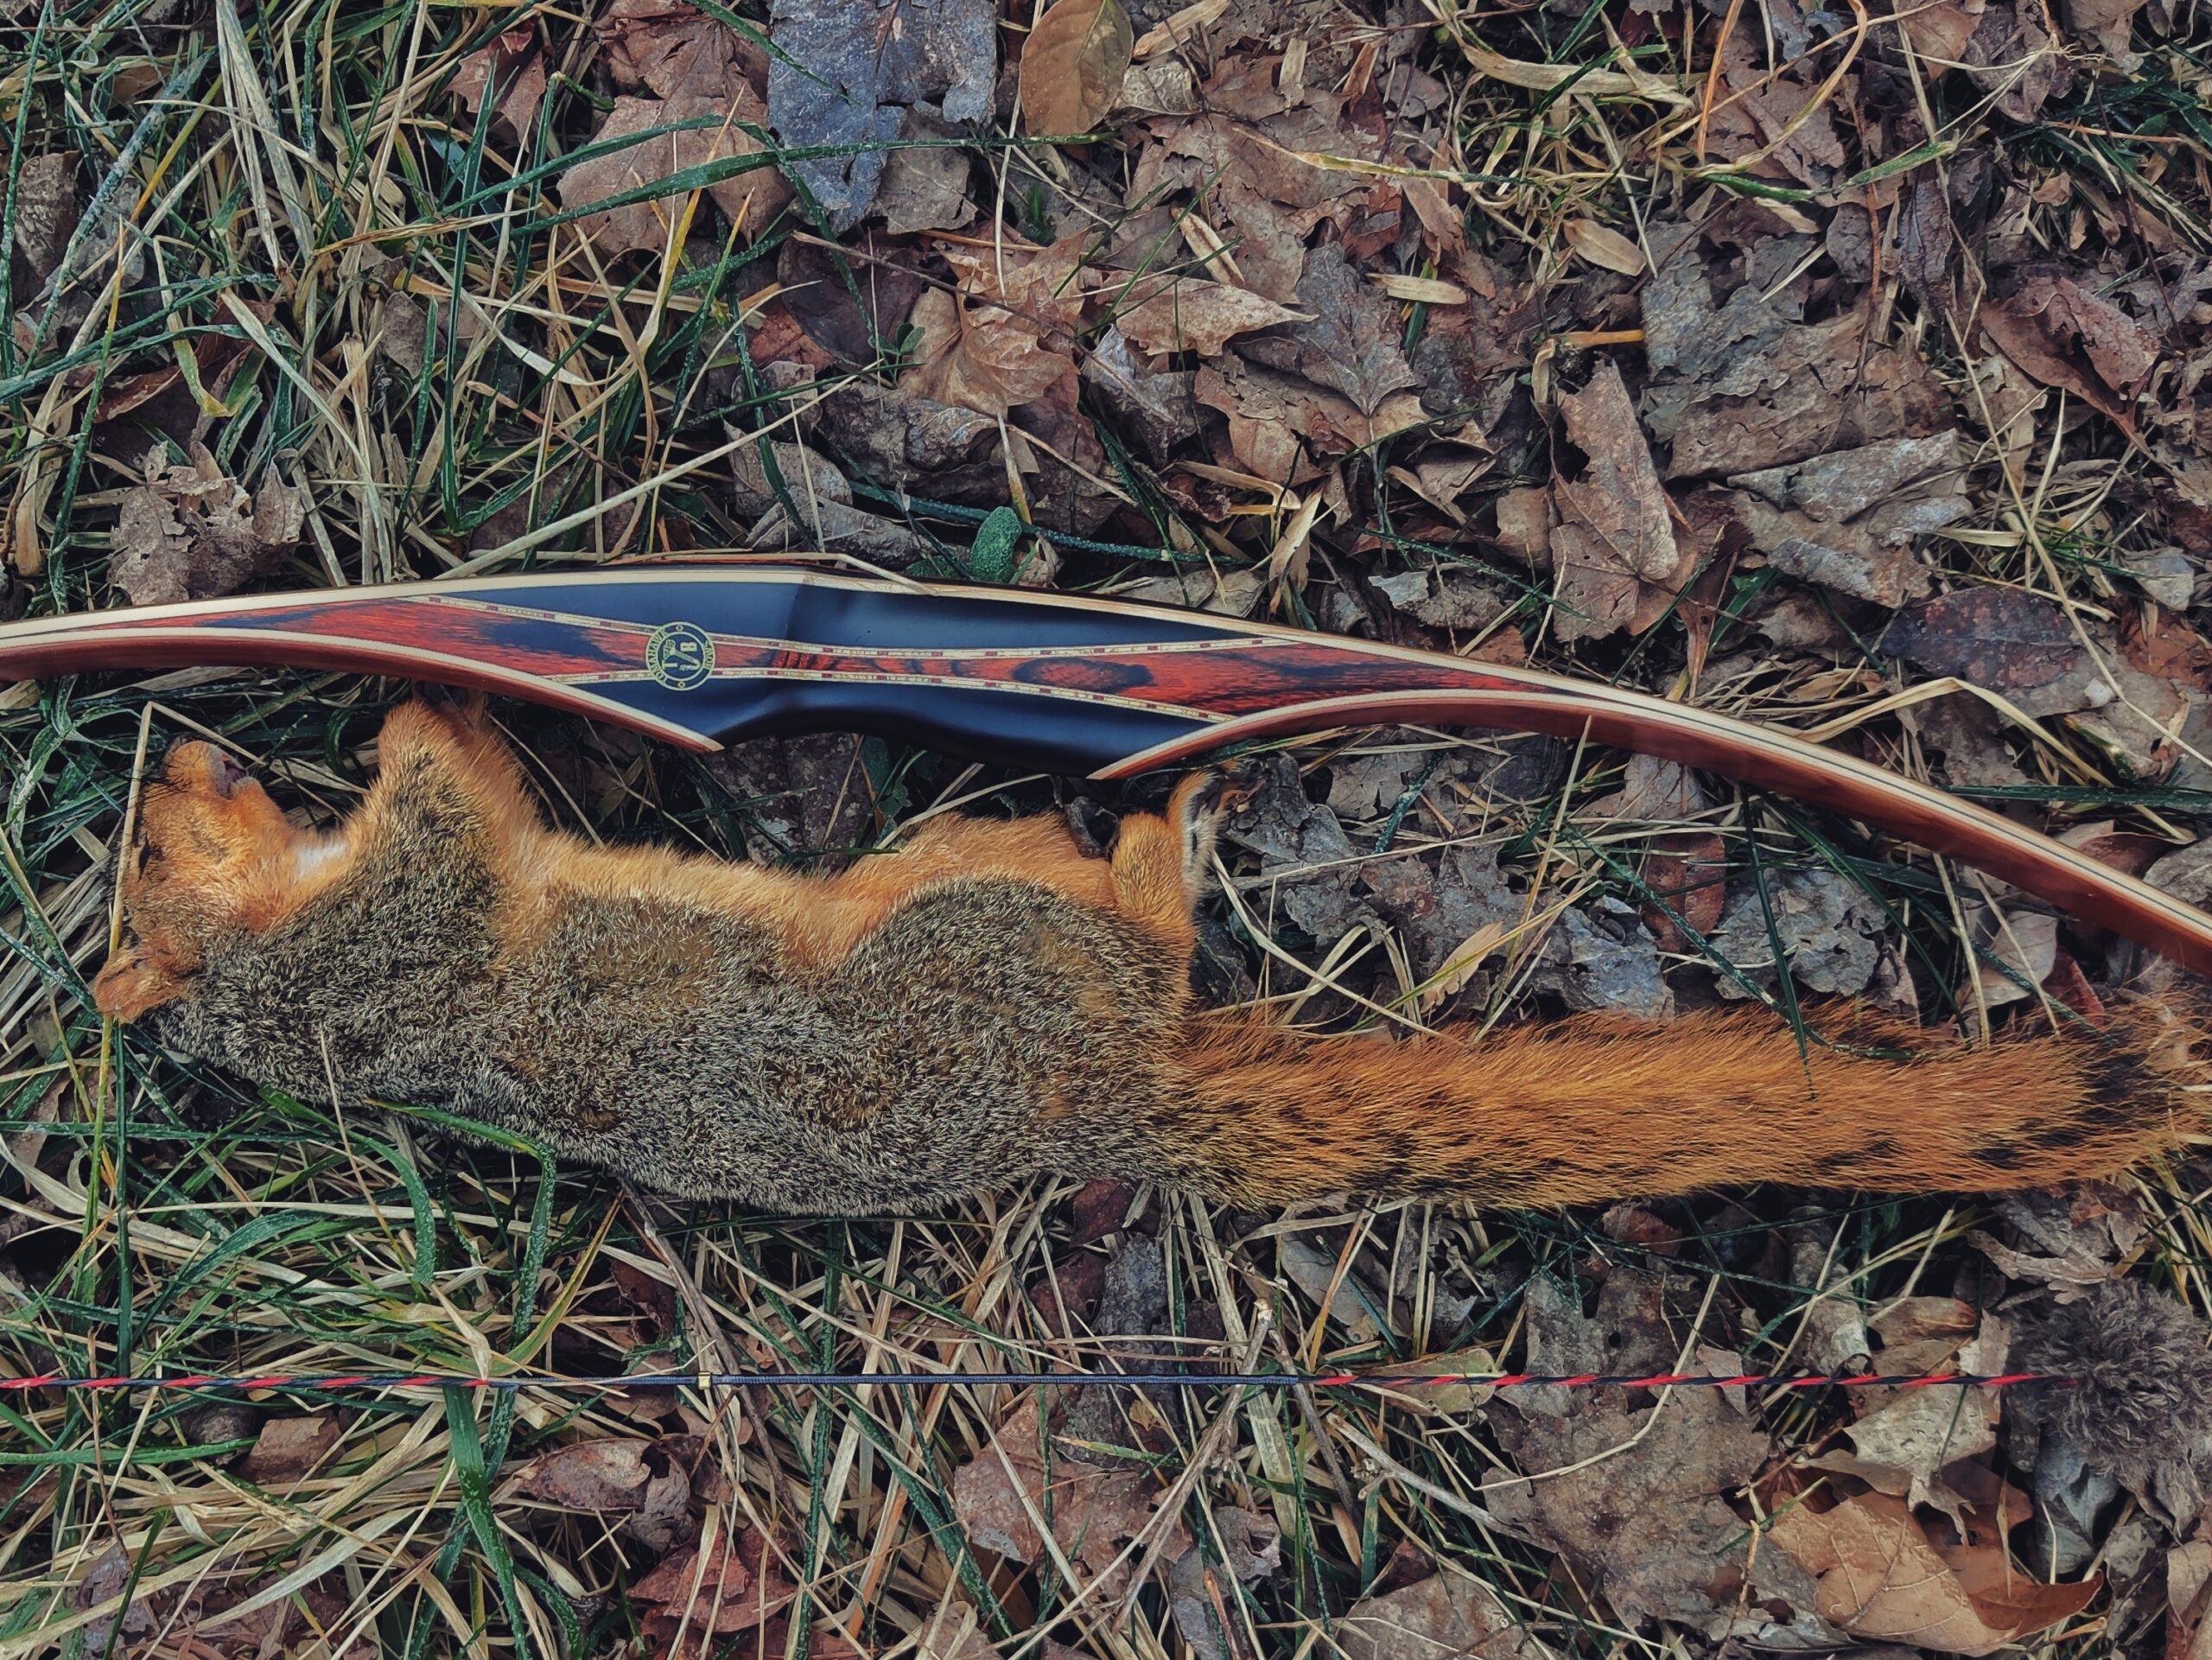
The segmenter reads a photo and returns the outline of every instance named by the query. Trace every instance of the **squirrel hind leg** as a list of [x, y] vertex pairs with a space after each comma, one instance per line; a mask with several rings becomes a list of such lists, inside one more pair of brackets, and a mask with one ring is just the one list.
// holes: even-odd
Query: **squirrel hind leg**
[[1196, 945], [1194, 907], [1211, 887], [1214, 852], [1221, 821], [1249, 795], [1236, 773], [1217, 770], [1195, 773], [1183, 779], [1172, 793], [1164, 815], [1134, 815], [1123, 820], [1112, 854], [1112, 871], [1117, 906], [1121, 912], [1166, 938], [1179, 951], [1187, 952]]

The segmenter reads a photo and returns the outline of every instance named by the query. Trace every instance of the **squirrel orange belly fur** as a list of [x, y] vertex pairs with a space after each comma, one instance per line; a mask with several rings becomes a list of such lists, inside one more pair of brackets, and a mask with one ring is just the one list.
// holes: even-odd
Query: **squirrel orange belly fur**
[[559, 1153], [678, 1193], [800, 1212], [861, 1213], [925, 1206], [1044, 1171], [1163, 1181], [1239, 1204], [1426, 1195], [1529, 1207], [1757, 1182], [1928, 1191], [2017, 1187], [2113, 1172], [2197, 1126], [2202, 1076], [2183, 1025], [2155, 1004], [2133, 1004], [2095, 1033], [2038, 1036], [1896, 1061], [1797, 1044], [1766, 1011], [1695, 1016], [1653, 1030], [1578, 1020], [1485, 1039], [1313, 1040], [1192, 1005], [1186, 971], [1222, 791], [1204, 774], [1178, 787], [1165, 815], [1126, 817], [1109, 859], [1087, 858], [1057, 819], [937, 821], [897, 851], [818, 877], [656, 849], [607, 850], [545, 828], [481, 716], [414, 703], [387, 719], [377, 782], [341, 830], [325, 835], [294, 828], [261, 787], [208, 744], [179, 744], [147, 791], [123, 884], [130, 938], [97, 977], [99, 1006], [181, 1051], [299, 1095], [427, 1104], [541, 1139]]

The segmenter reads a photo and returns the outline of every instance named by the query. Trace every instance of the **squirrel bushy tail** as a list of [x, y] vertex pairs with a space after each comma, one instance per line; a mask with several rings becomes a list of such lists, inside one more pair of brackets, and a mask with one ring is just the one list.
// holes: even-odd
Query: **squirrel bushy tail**
[[1790, 1029], [1765, 1008], [1699, 1013], [1660, 1029], [1591, 1018], [1497, 1032], [1471, 1045], [1453, 1035], [1313, 1040], [1245, 1019], [1201, 1015], [1192, 1023], [1187, 1068], [1159, 1130], [1178, 1182], [1235, 1203], [1262, 1206], [1347, 1192], [1368, 1198], [1446, 1197], [1514, 1206], [1566, 1205], [1634, 1194], [1654, 1197], [1755, 1182], [1904, 1191], [1986, 1191], [2109, 1174], [2198, 1128], [2212, 1106], [2208, 1069], [2190, 1052], [2202, 1024], [2163, 1002], [2126, 1004], [2095, 1027], [2071, 1019], [1981, 1046], [1928, 1050], [1932, 1034], [1917, 1027], [1859, 1021], [1834, 1046], [1798, 1045]]

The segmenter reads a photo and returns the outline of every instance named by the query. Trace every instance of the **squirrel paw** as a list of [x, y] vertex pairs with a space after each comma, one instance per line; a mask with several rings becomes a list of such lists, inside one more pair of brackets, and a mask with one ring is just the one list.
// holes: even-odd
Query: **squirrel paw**
[[435, 682], [417, 682], [415, 688], [415, 696], [427, 710], [471, 733], [485, 730], [488, 721], [488, 701], [485, 693], [479, 690], [458, 687]]
[[1194, 900], [1211, 888], [1216, 844], [1223, 821], [1250, 805], [1265, 779], [1264, 769], [1250, 760], [1238, 760], [1187, 777], [1177, 786], [1170, 799], [1168, 816], [1181, 839], [1183, 874], [1185, 890]]
[[1071, 836], [1082, 856], [1087, 859], [1109, 859], [1119, 829], [1119, 816], [1095, 798], [1077, 795], [1065, 802], [1063, 811]]

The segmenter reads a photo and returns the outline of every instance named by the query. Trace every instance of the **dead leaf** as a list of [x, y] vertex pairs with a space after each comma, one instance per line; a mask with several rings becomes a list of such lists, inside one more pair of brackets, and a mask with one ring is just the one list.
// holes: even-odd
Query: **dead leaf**
[[[720, 159], [759, 155], [765, 148], [741, 123], [758, 124], [765, 112], [747, 87], [728, 101], [688, 94], [664, 100], [620, 97], [595, 140], [603, 143], [694, 118], [714, 117], [720, 124], [664, 134], [582, 162], [562, 173], [557, 188], [564, 208], [585, 207]], [[606, 258], [638, 250], [656, 255], [664, 249], [684, 195], [678, 192], [585, 213], [577, 222]], [[788, 188], [772, 167], [761, 166], [707, 186], [705, 194], [744, 232], [758, 231], [791, 199]]]
[[1147, 296], [1116, 314], [1116, 325], [1129, 341], [1148, 353], [1193, 352], [1206, 357], [1217, 356], [1230, 336], [1304, 320], [1300, 313], [1246, 289], [1219, 283], [1180, 279], [1140, 289]]
[[1981, 327], [2007, 359], [2044, 385], [2068, 389], [2132, 432], [2132, 407], [2158, 360], [2157, 339], [2121, 310], [2067, 276], [2032, 276], [2007, 298], [1986, 302], [1978, 315]]
[[1971, 510], [1956, 434], [1944, 433], [1929, 437], [1891, 439], [1788, 466], [1732, 476], [1733, 510], [1770, 564], [1803, 580], [1892, 607], [1927, 592], [1933, 576], [1913, 558], [1913, 539], [1959, 520]]
[[2055, 1288], [2062, 1303], [2113, 1278], [2119, 1264], [2133, 1251], [2146, 1231], [2142, 1207], [2127, 1190], [2109, 1183], [2088, 1181], [2055, 1193], [2038, 1190], [1992, 1196], [2004, 1238], [1977, 1228], [1965, 1237], [2010, 1280]]
[[770, 40], [776, 49], [767, 67], [767, 124], [784, 145], [797, 147], [853, 147], [851, 154], [817, 156], [790, 162], [791, 176], [804, 182], [833, 235], [850, 228], [873, 209], [884, 177], [888, 143], [907, 135], [910, 106], [930, 104], [939, 118], [956, 126], [980, 120], [989, 112], [997, 64], [997, 10], [992, 0], [944, 0], [923, 7], [890, 0], [776, 0], [770, 9]]
[[646, 92], [661, 99], [689, 95], [728, 99], [735, 96], [741, 85], [757, 93], [758, 77], [764, 73], [768, 56], [744, 35], [683, 0], [609, 0], [592, 23], [607, 73], [617, 92]]
[[[1356, 887], [1402, 938], [1412, 972], [1425, 984], [1459, 962], [1470, 944], [1494, 927], [1501, 935], [1521, 921], [1523, 901], [1497, 867], [1496, 847], [1459, 844], [1430, 859], [1408, 856], [1365, 864]], [[1399, 792], [1394, 792], [1382, 811], [1395, 810]], [[1433, 800], [1445, 792], [1433, 785], [1426, 798]]]
[[1190, 118], [1150, 124], [1157, 142], [1140, 156], [1124, 194], [1130, 203], [1156, 200], [1163, 190], [1191, 190], [1211, 227], [1233, 248], [1239, 283], [1280, 302], [1300, 302], [1297, 288], [1307, 267], [1308, 239], [1324, 223], [1348, 226], [1375, 181], [1346, 167], [1323, 164], [1316, 156], [1380, 159], [1381, 145], [1371, 132], [1344, 122], [1339, 103], [1305, 103], [1284, 109], [1278, 89], [1269, 86], [1269, 111], [1241, 119], [1220, 105], [1217, 86], [1208, 86], [1209, 111]]
[[1589, 264], [1630, 277], [1640, 276], [1646, 266], [1642, 251], [1624, 235], [1593, 220], [1579, 219], [1567, 221], [1561, 230], [1573, 251]]
[[1336, 1643], [1345, 1660], [1549, 1660], [1553, 1653], [1485, 1583], [1448, 1565], [1418, 1583], [1358, 1601], [1349, 1609], [1337, 1626]]
[[[1845, 1429], [1853, 1448], [1847, 1458], [1815, 1460], [1818, 1467], [1840, 1470], [1911, 1505], [1940, 1508], [1964, 1528], [1968, 1500], [1946, 1483], [1942, 1474], [1950, 1466], [1990, 1452], [1995, 1446], [2001, 1397], [1992, 1390], [1869, 1388], [1851, 1393], [1855, 1421]], [[1984, 1313], [1974, 1330], [1929, 1344], [1884, 1343], [1877, 1371], [1927, 1373], [1954, 1370], [1994, 1374], [2004, 1371], [2009, 1334], [1998, 1317]], [[1885, 1332], [1884, 1322], [1875, 1322], [1877, 1333]]]
[[[1818, 325], [1796, 322], [1786, 299], [1741, 281], [1718, 303], [1706, 266], [1700, 234], [1694, 234], [1656, 266], [1642, 293], [1646, 361], [1651, 375], [1641, 403], [1652, 440], [1673, 445], [1666, 476], [1681, 478], [1741, 474], [1892, 438], [1941, 431], [1954, 425], [1948, 398], [1915, 351], [1869, 340], [1870, 315], [1865, 302]], [[1654, 226], [1655, 246], [1666, 246]], [[1784, 255], [1790, 245], [1775, 238]]]
[[953, 1500], [961, 1524], [976, 1544], [1025, 1563], [1035, 1563], [1045, 1553], [1036, 1517], [1049, 1517], [1052, 1536], [1065, 1556], [1091, 1576], [1090, 1584], [1076, 1588], [1108, 1604], [1126, 1593], [1135, 1557], [1116, 1566], [1116, 1559], [1141, 1533], [1149, 1542], [1166, 1541], [1161, 1556], [1172, 1561], [1192, 1547], [1179, 1517], [1158, 1517], [1159, 1485], [1148, 1471], [1121, 1460], [1102, 1466], [1052, 1455], [1040, 1445], [1037, 1415], [1039, 1393], [1031, 1390], [985, 1447], [954, 1473]]
[[[1229, 1581], [1249, 1585], [1281, 1567], [1281, 1530], [1275, 1523], [1238, 1507], [1211, 1509], [1208, 1541], [1183, 1553], [1170, 1564], [1166, 1578], [1168, 1600], [1179, 1631], [1193, 1652], [1203, 1660], [1232, 1660], [1232, 1649], [1218, 1618]], [[1215, 1539], [1220, 1543], [1218, 1559], [1211, 1547]]]
[[516, 1479], [517, 1492], [569, 1509], [594, 1511], [634, 1510], [642, 1501], [652, 1474], [644, 1457], [647, 1442], [626, 1440], [601, 1440], [563, 1445], [534, 1459]]
[[2090, 37], [2122, 73], [2133, 72], [2141, 61], [2141, 55], [2132, 49], [2132, 23], [2136, 14], [2142, 10], [2145, 0], [2063, 0], [2062, 9], [2069, 27]]
[[956, 1599], [940, 1604], [919, 1635], [916, 1651], [919, 1660], [994, 1660], [999, 1650], [979, 1628], [978, 1616], [973, 1606]]
[[1419, 569], [1370, 579], [1370, 585], [1397, 611], [1430, 627], [1472, 633], [1490, 626], [1512, 607], [1510, 598], [1475, 572], [1457, 565], [1440, 564], [1433, 569]]
[[537, 49], [535, 24], [524, 22], [506, 29], [459, 64], [448, 89], [473, 115], [480, 113], [487, 98], [492, 99], [493, 119], [512, 138], [525, 138], [531, 133], [549, 84], [542, 56]]
[[1586, 471], [1575, 480], [1557, 479], [1552, 490], [1560, 523], [1549, 532], [1559, 612], [1554, 626], [1563, 640], [1599, 638], [1624, 627], [1640, 633], [1664, 614], [1689, 572], [1689, 563], [1675, 540], [1667, 500], [1617, 365], [1608, 361], [1581, 391], [1560, 399], [1568, 437], [1587, 459]]
[[298, 544], [305, 522], [306, 494], [270, 477], [251, 495], [224, 475], [204, 445], [194, 443], [188, 465], [170, 466], [161, 446], [149, 451], [143, 466], [148, 481], [126, 492], [120, 505], [109, 567], [110, 580], [137, 605], [218, 597], [234, 592]]
[[[1502, 1518], [1564, 1555], [1624, 1619], [1680, 1619], [1706, 1627], [1743, 1596], [1809, 1606], [1814, 1585], [1793, 1563], [1767, 1548], [1752, 1553], [1751, 1532], [1724, 1498], [1758, 1472], [1771, 1451], [1768, 1434], [1720, 1390], [1675, 1390], [1661, 1406], [1642, 1393], [1521, 1390], [1501, 1394], [1486, 1409], [1499, 1440], [1521, 1471], [1550, 1479], [1493, 1488], [1492, 1507]], [[1547, 1276], [1530, 1281], [1526, 1296], [1529, 1371], [1569, 1373], [1674, 1370], [1697, 1298], [1697, 1282], [1676, 1275], [1665, 1280], [1616, 1265], [1599, 1288], [1595, 1313], [1586, 1318], [1574, 1295]]]
[[1020, 71], [1020, 95], [1024, 128], [1034, 135], [1059, 137], [1084, 134], [1095, 126], [1112, 106], [1132, 62], [1135, 40], [1129, 16], [1120, 0], [1057, 0], [1038, 18], [1024, 45]]
[[253, 1447], [248, 1449], [234, 1468], [242, 1479], [264, 1486], [292, 1483], [316, 1471], [341, 1439], [342, 1426], [332, 1413], [272, 1418], [262, 1427]]
[[1256, 340], [1242, 344], [1196, 370], [1192, 390], [1198, 403], [1227, 416], [1230, 445], [1243, 469], [1275, 484], [1302, 484], [1319, 472], [1300, 447], [1301, 438], [1317, 458], [1334, 458], [1428, 421], [1419, 398], [1408, 392], [1395, 393], [1370, 415], [1351, 400], [1296, 374], [1281, 373], [1246, 360], [1239, 354], [1262, 343]]
[[[1818, 868], [1768, 873], [1763, 904], [1758, 884], [1747, 882], [1729, 896], [1715, 929], [1707, 936], [1716, 954], [1737, 966], [1756, 983], [1770, 989], [1778, 983], [1774, 945], [1778, 941], [1794, 980], [1809, 989], [1850, 996], [1866, 989], [1874, 972], [1886, 919], [1879, 905], [1858, 884], [1832, 870]], [[1751, 995], [1732, 976], [1721, 976], [1714, 983], [1722, 997], [1734, 1001]]]
[[1974, 964], [1974, 983], [1961, 989], [1958, 997], [1962, 1007], [1973, 1008], [1977, 987], [1980, 1002], [1993, 1008], [2031, 998], [2056, 967], [2057, 953], [2057, 920], [2053, 916], [2016, 911], [1999, 919], [1979, 906], [1969, 907], [1968, 919], [1979, 950]]
[[37, 296], [59, 267], [80, 220], [77, 185], [79, 157], [76, 151], [64, 151], [26, 157], [22, 162], [14, 195], [16, 292], [18, 305]]
[[1147, 60], [1194, 43], [1206, 28], [1219, 20], [1230, 9], [1230, 0], [1193, 0], [1152, 27], [1135, 45], [1135, 55], [1139, 60]]
[[936, 402], [1001, 417], [1016, 406], [1044, 397], [1072, 371], [1071, 360], [1039, 349], [1038, 332], [1001, 310], [987, 306], [971, 308], [957, 297], [938, 289], [926, 289], [916, 303], [912, 319], [918, 333], [913, 349], [909, 389]]
[[623, 1531], [652, 1550], [666, 1551], [690, 1526], [690, 1502], [693, 1488], [687, 1471], [671, 1449], [690, 1454], [692, 1464], [702, 1463], [691, 1436], [674, 1436], [656, 1443], [633, 1440], [601, 1440], [567, 1444], [538, 1456], [515, 1479], [514, 1492], [564, 1508], [600, 1513], [625, 1512]]
[[1362, 414], [1373, 418], [1383, 410], [1391, 394], [1419, 384], [1400, 344], [1403, 330], [1396, 309], [1387, 298], [1363, 283], [1341, 247], [1329, 243], [1309, 251], [1295, 296], [1308, 319], [1286, 326], [1281, 334], [1246, 342], [1239, 352], [1251, 361], [1300, 376], [1348, 399]]
[[[968, 194], [970, 175], [969, 154], [963, 147], [947, 145], [909, 145], [890, 152], [874, 207], [889, 234], [899, 236], [918, 232], [955, 229], [967, 223], [976, 211]], [[955, 134], [917, 111], [909, 116], [915, 137], [952, 137]]]
[[[133, 1580], [133, 1557], [115, 1540], [83, 1566], [71, 1591], [71, 1605], [80, 1612], [122, 1596]], [[154, 1597], [136, 1590], [118, 1612], [90, 1622], [84, 1628], [84, 1643], [95, 1652], [114, 1645], [122, 1653], [131, 1649], [116, 1642], [118, 1625], [124, 1640], [147, 1636], [153, 1631], [162, 1609]]]
[[1647, 900], [1641, 914], [1664, 951], [1683, 953], [1694, 948], [1674, 919], [1678, 917], [1700, 936], [1709, 938], [1719, 923], [1726, 897], [1726, 856], [1723, 839], [1711, 831], [1677, 831], [1655, 836], [1639, 868], [1639, 879], [1668, 908]]
[[[183, 404], [197, 417], [210, 414], [206, 404], [192, 398], [185, 390], [182, 364], [173, 360], [163, 367], [110, 381], [94, 412], [95, 424], [103, 424], [138, 410], [176, 388]], [[194, 366], [201, 389], [209, 399], [219, 399], [250, 347], [243, 338], [213, 333], [201, 334], [190, 342]], [[248, 308], [265, 324], [274, 309], [264, 302], [251, 302]], [[410, 297], [395, 294], [386, 296], [382, 307]], [[191, 426], [188, 423], [181, 437], [189, 437]]]
[[1985, 585], [1962, 588], [1908, 606], [1894, 618], [1878, 642], [1879, 650], [1902, 658], [1931, 675], [1955, 677], [1974, 685], [2002, 693], [2031, 716], [2061, 714], [2111, 700], [2111, 695], [2075, 634], [2055, 604], [2015, 588]]
[[632, 1602], [652, 1606], [645, 1620], [647, 1631], [665, 1643], [683, 1625], [695, 1633], [720, 1635], [755, 1627], [788, 1605], [796, 1593], [760, 1532], [748, 1528], [721, 1533], [710, 1556], [702, 1561], [699, 1546], [688, 1544], [674, 1551], [630, 1587]]
[[1958, 62], [1984, 11], [1984, 0], [1952, 0], [1947, 3], [1915, 3], [1910, 0], [1899, 0], [1893, 10], [1923, 61], [1923, 73], [1936, 80]]
[[1071, 330], [1083, 302], [1073, 289], [1082, 247], [1079, 239], [1043, 248], [1014, 243], [1001, 251], [947, 251], [961, 280], [959, 295], [930, 288], [916, 301], [911, 320], [918, 334], [911, 349], [912, 367], [900, 381], [900, 388], [939, 404], [970, 409], [995, 417], [1054, 394], [1064, 406], [1073, 406], [1075, 376]]
[[2033, 122], [2045, 102], [2071, 88], [2072, 68], [2042, 23], [2044, 10], [2041, 5], [1988, 3], [1960, 58], [1976, 89], [1994, 98], [1997, 109], [2015, 123]]
[[1580, 807], [1578, 815], [1599, 824], [1621, 820], [1644, 823], [1679, 820], [1696, 816], [1708, 805], [1707, 796], [1695, 773], [1679, 763], [1641, 753], [1629, 757], [1624, 766], [1620, 787]]
[[2006, 1561], [2002, 1545], [1958, 1547], [1939, 1554], [1901, 1499], [1870, 1491], [1822, 1512], [1802, 1504], [1781, 1511], [1769, 1524], [1768, 1538], [1819, 1580], [1815, 1606], [1823, 1618], [1862, 1638], [1901, 1641], [1962, 1656], [1986, 1654], [2080, 1612], [2101, 1589], [2101, 1578], [2063, 1586], [2044, 1586]]
[[1782, 68], [1766, 69], [1751, 31], [1729, 32], [1722, 49], [1722, 80], [1728, 95], [1713, 104], [1706, 130], [1711, 151], [1754, 175], [1818, 188], [1826, 185], [1847, 159], [1831, 114], [1831, 103], [1816, 80], [1804, 80]]
[[1119, 329], [1109, 326], [1095, 341], [1082, 362], [1080, 375], [1109, 411], [1123, 421], [1146, 457], [1156, 466], [1164, 466], [1176, 446], [1198, 434], [1199, 423], [1198, 407], [1192, 395], [1193, 374], [1187, 371], [1151, 371], [1140, 365]]
[[1286, 1236], [1278, 1243], [1277, 1257], [1282, 1274], [1339, 1327], [1351, 1345], [1365, 1349], [1400, 1335], [1396, 1323], [1391, 1320], [1387, 1302], [1352, 1272], [1339, 1274], [1337, 1255], [1301, 1237]]
[[1657, 943], [1632, 907], [1616, 896], [1605, 895], [1588, 905], [1567, 909], [1545, 939], [1530, 984], [1559, 995], [1571, 1011], [1608, 1013], [1651, 1021], [1671, 1020], [1675, 1011], [1675, 1000], [1658, 959]]

